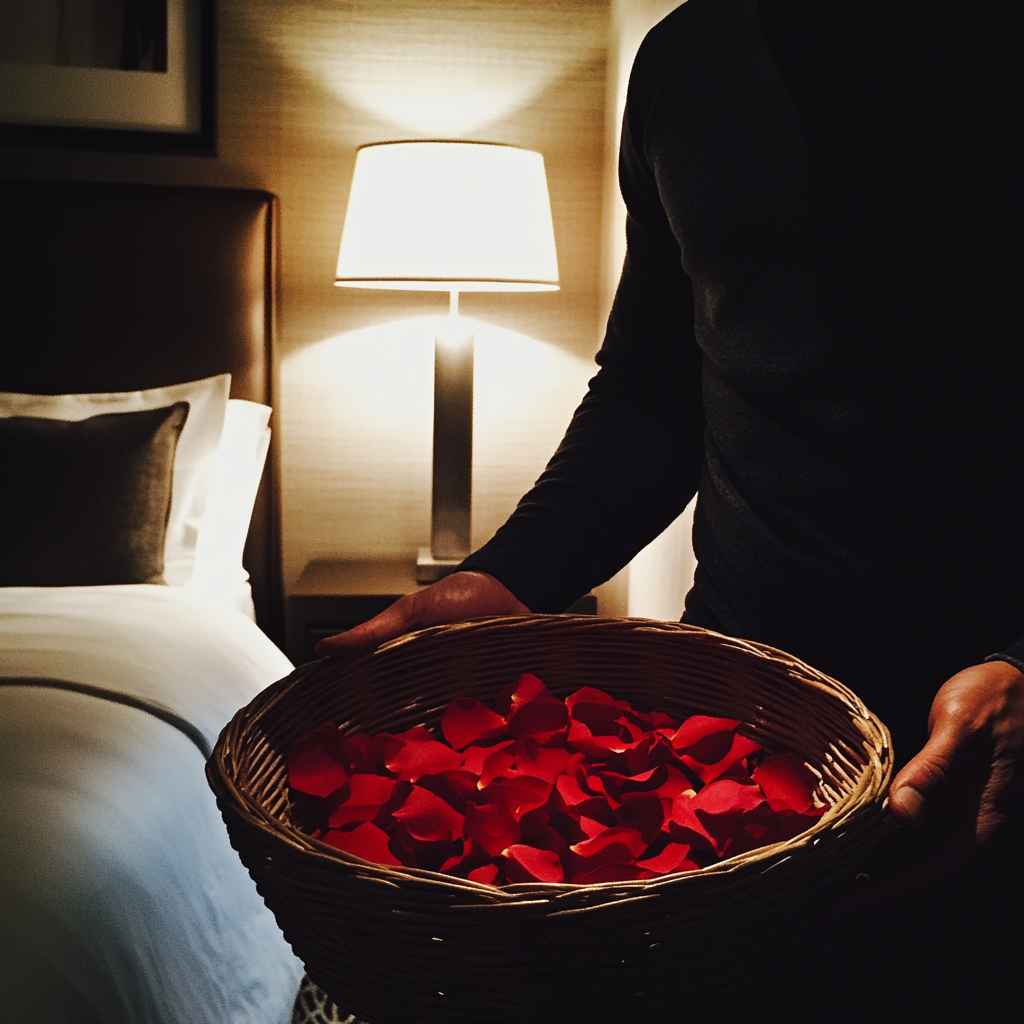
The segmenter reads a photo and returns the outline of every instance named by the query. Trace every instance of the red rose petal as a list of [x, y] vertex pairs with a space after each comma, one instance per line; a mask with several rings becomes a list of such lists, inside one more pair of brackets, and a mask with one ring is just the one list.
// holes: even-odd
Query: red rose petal
[[585, 702], [581, 701], [575, 703], [570, 710], [572, 719], [587, 726], [593, 736], [614, 736], [631, 742], [639, 738], [643, 730], [628, 723], [622, 710], [614, 704]]
[[686, 749], [707, 736], [717, 732], [732, 731], [740, 724], [740, 720], [718, 718], [700, 715], [693, 715], [681, 724], [679, 728], [671, 738], [672, 745], [679, 750]]
[[289, 785], [297, 791], [320, 797], [327, 797], [348, 782], [349, 774], [343, 765], [344, 755], [342, 748], [343, 741], [335, 723], [329, 722], [300, 739], [293, 745], [288, 758]]
[[656, 875], [661, 875], [681, 871], [697, 870], [700, 866], [690, 859], [690, 844], [669, 843], [662, 852], [653, 858], [637, 861], [637, 866], [649, 869]]
[[465, 840], [461, 845], [462, 849], [455, 853], [441, 864], [439, 870], [460, 877], [467, 877], [471, 871], [493, 862], [491, 856], [476, 844], [469, 840]]
[[[564, 867], [566, 863], [571, 863], [570, 841], [550, 824], [550, 817], [544, 809], [538, 809], [524, 816], [520, 821], [521, 843], [539, 849], [543, 849], [558, 854]], [[573, 841], [582, 840], [585, 836], [573, 836]]]
[[557, 854], [551, 851], [520, 844], [513, 844], [504, 850], [505, 862], [505, 873], [510, 883], [538, 881], [543, 882], [563, 882], [565, 877], [561, 862]]
[[403, 824], [414, 839], [431, 842], [438, 841], [449, 841], [463, 837], [463, 816], [440, 797], [425, 788], [415, 785], [403, 805], [392, 812], [392, 816]]
[[457, 810], [464, 814], [468, 804], [479, 802], [481, 798], [477, 783], [477, 776], [471, 772], [463, 770], [452, 770], [430, 775], [421, 776], [416, 785], [430, 790]]
[[503, 801], [477, 806], [471, 804], [467, 809], [463, 825], [463, 835], [481, 847], [491, 856], [497, 856], [505, 849], [519, 841], [521, 833], [517, 822]]
[[566, 805], [573, 806], [594, 798], [593, 794], [584, 791], [575, 778], [567, 774], [563, 774], [556, 779], [555, 786]]
[[[658, 766], [658, 760], [652, 760], [652, 755], [658, 752], [655, 740], [651, 735], [644, 734], [636, 741], [630, 745], [615, 758], [610, 760], [605, 767], [627, 776], [634, 777]], [[663, 761], [669, 759], [662, 756]]]
[[750, 738], [737, 733], [734, 741], [728, 755], [729, 759], [734, 762], [742, 758], [746, 758], [755, 753], [760, 753], [762, 749], [757, 742]]
[[728, 754], [736, 734], [731, 730], [727, 730], [707, 735], [686, 749], [686, 754], [689, 759], [688, 763], [695, 762], [703, 766], [708, 766], [716, 764]]
[[726, 856], [740, 824], [741, 813], [758, 808], [764, 801], [760, 791], [756, 785], [745, 785], [729, 779], [719, 779], [703, 789], [689, 802], [694, 814], [703, 826], [705, 833], [713, 839], [718, 856]]
[[369, 821], [350, 831], [329, 831], [323, 836], [323, 841], [335, 848], [373, 862], [394, 866], [401, 866], [401, 861], [392, 854], [388, 845], [388, 835]]
[[473, 870], [468, 873], [467, 878], [474, 881], [490, 885], [495, 885], [499, 870], [498, 866], [493, 863], [489, 863]]
[[586, 724], [572, 719], [569, 723], [567, 741], [570, 748], [576, 750], [595, 761], [604, 761], [612, 753], [621, 753], [629, 747], [630, 743], [616, 736], [604, 736], [594, 737]]
[[611, 797], [600, 774], [587, 770], [586, 766], [581, 765], [578, 771], [577, 777], [582, 789], [589, 792], [595, 796]]
[[610, 802], [606, 797], [595, 797], [567, 809], [569, 813], [579, 818], [586, 817], [602, 823], [607, 827], [615, 827], [617, 823], [615, 816], [615, 809], [618, 805], [617, 802]]
[[567, 766], [566, 773], [556, 779], [555, 785], [562, 799], [569, 808], [595, 798], [608, 799], [603, 781], [599, 775], [588, 772], [586, 763], [581, 759], [574, 760]]
[[462, 861], [462, 853], [456, 853], [443, 862], [440, 867], [441, 872], [454, 874]]
[[795, 837], [806, 831], [817, 823], [823, 810], [816, 809], [814, 813], [806, 815], [789, 812], [780, 812], [777, 817], [774, 828], [776, 835], [776, 841], [784, 841]]
[[787, 753], [768, 757], [752, 772], [752, 777], [764, 793], [772, 809], [776, 811], [791, 810], [802, 815], [814, 810], [813, 794], [819, 780], [797, 754]]
[[736, 830], [728, 851], [730, 856], [735, 856], [764, 846], [777, 841], [777, 836], [774, 830], [768, 825], [746, 822], [741, 819], [739, 826]]
[[381, 808], [374, 820], [375, 824], [387, 831], [395, 823], [391, 813], [403, 804], [412, 790], [412, 783], [396, 780], [396, 787], [391, 797]]
[[565, 747], [540, 747], [530, 735], [517, 742], [514, 748], [515, 763], [514, 768], [516, 773], [535, 777], [553, 785], [556, 780], [567, 768], [572, 756]]
[[705, 830], [712, 840], [716, 854], [720, 860], [731, 855], [731, 847], [739, 829], [739, 815], [710, 815], [697, 811], [696, 814], [704, 824]]
[[660, 733], [653, 733], [651, 749], [649, 755], [650, 766], [664, 763], [678, 768], [682, 764], [680, 754], [667, 738]]
[[687, 776], [672, 765], [665, 765], [666, 773], [665, 780], [654, 789], [659, 797], [670, 801], [685, 793], [694, 795], [694, 788]]
[[552, 734], [564, 729], [568, 722], [568, 713], [563, 703], [559, 701], [545, 702], [533, 701], [522, 705], [509, 717], [508, 730], [513, 737], [534, 736], [548, 740]]
[[743, 784], [731, 779], [720, 779], [705, 786], [690, 802], [691, 808], [713, 815], [731, 814], [756, 808], [765, 799], [756, 785]]
[[515, 755], [507, 746], [503, 746], [496, 750], [485, 760], [479, 773], [478, 788], [482, 790], [492, 782], [495, 778], [510, 777], [514, 774]]
[[351, 777], [349, 795], [346, 801], [337, 807], [329, 818], [328, 823], [331, 828], [336, 828], [353, 821], [369, 821], [375, 818], [393, 794], [398, 784], [397, 780], [390, 779], [375, 775], [358, 774]]
[[531, 673], [523, 673], [518, 680], [505, 686], [498, 694], [495, 700], [495, 711], [507, 718], [521, 705], [536, 699], [555, 701], [548, 689], [539, 678]]
[[607, 831], [611, 827], [616, 826], [610, 826], [582, 814], [578, 820], [580, 828], [585, 834], [587, 840], [593, 839]]
[[532, 734], [541, 740], [548, 739], [554, 733], [564, 729], [568, 721], [568, 712], [564, 703], [552, 696], [545, 685], [535, 675], [524, 673], [510, 693], [508, 686], [502, 691], [496, 704], [497, 710], [501, 713], [506, 693], [508, 701], [507, 721], [510, 734], [516, 738]]
[[692, 799], [682, 795], [674, 801], [671, 814], [666, 823], [666, 830], [675, 842], [689, 845], [692, 852], [703, 850], [708, 853], [718, 853], [717, 841], [707, 830], [703, 822], [696, 816], [692, 803]]
[[602, 771], [599, 774], [605, 792], [616, 799], [621, 799], [624, 793], [653, 790], [667, 777], [667, 771], [662, 765], [634, 776], [625, 776], [616, 772]]
[[384, 760], [389, 753], [399, 750], [402, 742], [389, 734], [380, 734], [372, 738], [364, 733], [355, 733], [344, 738], [341, 748], [345, 762], [351, 772], [363, 774], [386, 774]]
[[[605, 830], [594, 838], [586, 840], [571, 847], [572, 851], [592, 864], [601, 863], [611, 860], [622, 860], [631, 861], [644, 852], [648, 844], [644, 842], [639, 832], [629, 827], [613, 827]], [[626, 851], [624, 857], [622, 851]]]
[[638, 717], [647, 723], [650, 731], [655, 732], [666, 737], [674, 735], [678, 728], [678, 724], [671, 716], [663, 712], [653, 711], [655, 712], [638, 713]]
[[[682, 757], [683, 763], [697, 774], [703, 782], [708, 783], [715, 781], [743, 758], [752, 753], [761, 749], [756, 742], [738, 734], [718, 733], [710, 736], [692, 746]], [[718, 761], [703, 761], [701, 758], [709, 758], [718, 756]], [[700, 758], [693, 757], [693, 751], [700, 751]], [[727, 746], [722, 740], [728, 740]]]
[[[622, 842], [610, 841], [605, 845], [586, 856], [578, 854], [576, 847], [585, 846], [581, 843], [569, 848], [578, 856], [577, 870], [585, 870], [603, 864], [611, 862], [633, 864], [637, 856], [632, 846]], [[603, 838], [599, 837], [585, 842], [598, 842]]]
[[385, 760], [386, 767], [404, 781], [414, 782], [421, 776], [461, 768], [464, 760], [462, 755], [432, 738], [426, 739], [416, 737], [405, 740], [403, 747]]
[[613, 861], [601, 864], [595, 867], [589, 867], [574, 874], [571, 881], [576, 884], [591, 884], [604, 882], [632, 881], [655, 877], [655, 872], [633, 863]]
[[[556, 812], [546, 812], [549, 826], [560, 838], [562, 843], [550, 842], [544, 845], [561, 853], [567, 851], [569, 846], [590, 837], [581, 828], [577, 819], [568, 814]], [[529, 821], [529, 816], [524, 816], [523, 821]]]
[[585, 686], [576, 691], [565, 699], [565, 703], [570, 712], [578, 704], [584, 703], [595, 704], [604, 704], [619, 708], [619, 702], [604, 691], [594, 687]]
[[312, 749], [290, 757], [288, 767], [288, 784], [300, 793], [305, 793], [312, 797], [330, 797], [332, 793], [336, 793], [348, 780], [348, 772], [320, 745]]
[[526, 813], [545, 804], [551, 794], [552, 786], [540, 779], [525, 775], [511, 778], [497, 778], [482, 791], [488, 802], [502, 799], [517, 821]]
[[646, 844], [650, 844], [661, 830], [665, 819], [665, 813], [661, 800], [655, 792], [636, 792], [624, 794], [622, 802], [615, 812], [616, 818], [620, 825], [634, 828], [638, 831]]
[[506, 725], [504, 718], [478, 701], [468, 698], [456, 698], [445, 711], [441, 721], [441, 729], [446, 741], [456, 750], [489, 738], [495, 738], [505, 731]]
[[354, 803], [383, 805], [391, 796], [398, 784], [398, 780], [375, 775], [356, 774], [351, 777], [349, 801]]
[[517, 742], [511, 738], [488, 746], [471, 746], [465, 749], [462, 753], [465, 759], [463, 767], [478, 776], [482, 773], [485, 762], [492, 754]]
[[427, 841], [416, 838], [410, 834], [402, 822], [394, 821], [390, 829], [391, 837], [389, 847], [394, 855], [406, 866], [439, 872], [442, 864], [458, 853], [462, 841], [449, 841], [437, 840]]

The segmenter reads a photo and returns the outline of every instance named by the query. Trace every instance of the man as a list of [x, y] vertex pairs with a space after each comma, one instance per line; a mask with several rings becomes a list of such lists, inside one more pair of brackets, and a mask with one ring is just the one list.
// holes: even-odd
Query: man
[[[901, 769], [889, 795], [893, 817], [914, 832], [888, 873], [854, 898], [871, 913], [892, 903], [897, 890], [947, 888], [905, 917], [912, 952], [930, 940], [921, 920], [938, 907], [945, 925], [993, 930], [995, 918], [956, 904], [972, 898], [989, 906], [994, 896], [957, 896], [947, 880], [1011, 833], [1021, 817], [1020, 762], [1024, 739], [1024, 510], [1021, 497], [1019, 230], [1011, 218], [1021, 177], [1017, 67], [1022, 4], [920, 5], [778, 0], [690, 0], [648, 34], [633, 68], [623, 129], [619, 176], [628, 211], [627, 256], [594, 380], [548, 468], [503, 528], [454, 575], [318, 648], [325, 655], [361, 651], [412, 628], [474, 616], [559, 611], [620, 568], [699, 494], [693, 531], [698, 568], [683, 620], [785, 649], [850, 685], [891, 728]], [[940, 1000], [935, 975], [931, 999], [893, 977], [885, 995], [907, 1007], [891, 1019], [936, 1020], [984, 997], [962, 985]], [[1009, 990], [988, 983], [992, 1013], [1001, 1013]], [[995, 950], [986, 935], [970, 935], [971, 949]]]

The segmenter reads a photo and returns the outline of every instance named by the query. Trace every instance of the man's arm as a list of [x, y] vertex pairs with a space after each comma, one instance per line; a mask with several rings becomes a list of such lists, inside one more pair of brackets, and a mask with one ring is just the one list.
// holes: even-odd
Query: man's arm
[[642, 50], [633, 73], [624, 121], [620, 157], [620, 182], [628, 213], [626, 258], [598, 361], [601, 368], [571, 422], [562, 443], [537, 482], [495, 537], [465, 561], [465, 567], [492, 575], [535, 612], [560, 612], [584, 592], [609, 579], [678, 515], [697, 490], [704, 458], [704, 419], [702, 399], [702, 354], [694, 334], [694, 305], [690, 281], [682, 269], [680, 249], [661, 202], [655, 177], [644, 152], [644, 112], [655, 84], [648, 76]]

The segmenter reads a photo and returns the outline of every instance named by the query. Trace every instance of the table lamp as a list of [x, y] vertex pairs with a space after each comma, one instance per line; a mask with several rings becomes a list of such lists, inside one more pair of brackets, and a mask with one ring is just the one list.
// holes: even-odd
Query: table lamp
[[545, 291], [558, 289], [557, 257], [543, 159], [539, 153], [505, 145], [451, 141], [412, 141], [371, 144], [358, 149], [337, 267], [336, 286], [363, 288], [449, 291], [449, 323], [435, 335], [431, 545], [419, 550], [417, 582], [433, 582], [454, 570], [470, 550], [473, 406], [473, 335], [458, 315], [458, 295], [466, 291]]

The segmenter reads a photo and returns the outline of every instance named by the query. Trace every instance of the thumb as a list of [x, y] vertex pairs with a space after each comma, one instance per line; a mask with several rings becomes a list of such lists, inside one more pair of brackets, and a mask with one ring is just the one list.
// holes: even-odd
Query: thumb
[[330, 656], [337, 657], [356, 655], [374, 649], [383, 643], [407, 632], [410, 627], [411, 617], [405, 605], [400, 601], [368, 621], [357, 625], [343, 633], [321, 640], [316, 647], [316, 653], [320, 656]]
[[960, 744], [960, 738], [954, 727], [935, 728], [926, 745], [899, 773], [890, 788], [889, 803], [891, 813], [899, 824], [911, 827], [917, 827], [924, 823], [944, 797], [954, 757]]

